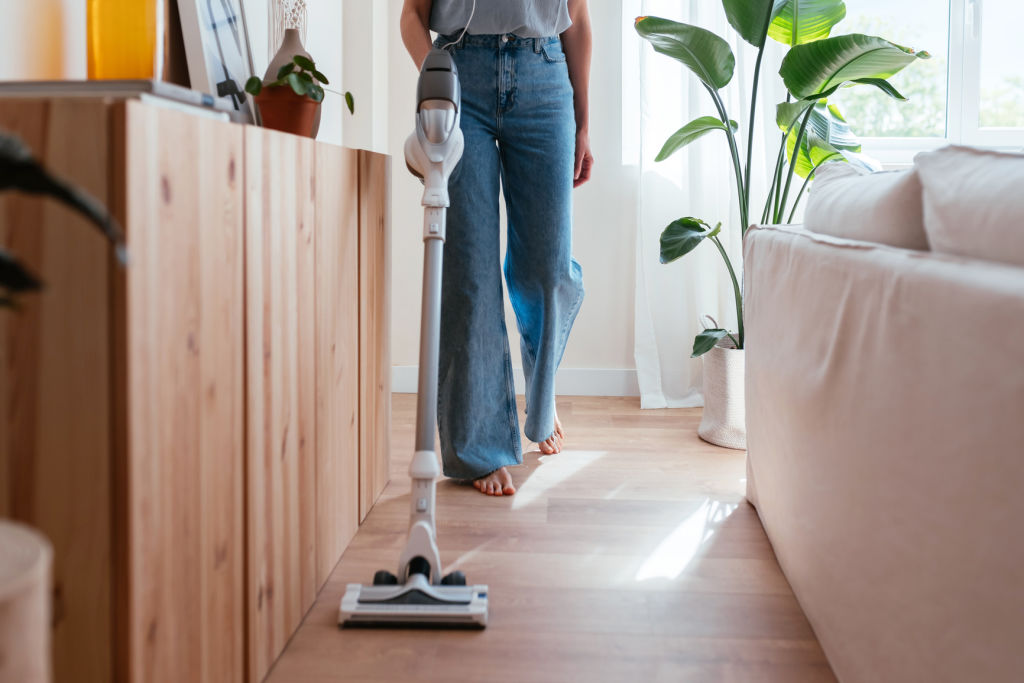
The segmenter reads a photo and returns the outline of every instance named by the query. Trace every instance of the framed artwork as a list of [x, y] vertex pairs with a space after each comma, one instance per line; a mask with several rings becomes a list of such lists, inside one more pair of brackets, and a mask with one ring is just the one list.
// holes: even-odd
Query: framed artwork
[[243, 88], [249, 77], [255, 75], [242, 0], [177, 0], [181, 21], [190, 80], [192, 89], [207, 92], [216, 97], [227, 97], [248, 122], [257, 123], [254, 106]]

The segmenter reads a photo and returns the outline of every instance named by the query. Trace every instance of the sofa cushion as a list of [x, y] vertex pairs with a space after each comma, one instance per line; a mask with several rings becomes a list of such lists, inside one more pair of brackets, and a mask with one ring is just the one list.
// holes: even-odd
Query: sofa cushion
[[835, 162], [824, 165], [816, 172], [804, 218], [805, 226], [809, 231], [855, 240], [877, 243], [914, 250], [927, 250], [929, 246], [923, 223], [920, 182], [916, 170], [868, 173], [848, 163]]
[[1024, 154], [1006, 153], [956, 146], [949, 146], [933, 152], [921, 153], [915, 159], [923, 188], [924, 224], [932, 249], [938, 252], [1024, 266]]

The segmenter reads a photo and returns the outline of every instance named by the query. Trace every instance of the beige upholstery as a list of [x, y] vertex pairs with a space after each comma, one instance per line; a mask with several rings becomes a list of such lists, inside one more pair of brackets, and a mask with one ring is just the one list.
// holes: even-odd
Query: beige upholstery
[[915, 159], [915, 167], [921, 179], [925, 228], [934, 251], [1024, 266], [1024, 154], [1014, 154], [957, 146], [948, 146], [933, 152], [921, 153]]
[[1024, 411], [1024, 268], [836, 239], [795, 228], [752, 228], [745, 242], [748, 488], [779, 560], [840, 681], [845, 683], [1006, 682], [1024, 680]]
[[816, 171], [811, 188], [805, 213], [805, 227], [811, 231], [845, 238], [874, 242], [908, 249], [925, 250], [929, 248], [923, 220], [921, 186], [917, 170], [866, 173], [849, 163], [826, 163]]

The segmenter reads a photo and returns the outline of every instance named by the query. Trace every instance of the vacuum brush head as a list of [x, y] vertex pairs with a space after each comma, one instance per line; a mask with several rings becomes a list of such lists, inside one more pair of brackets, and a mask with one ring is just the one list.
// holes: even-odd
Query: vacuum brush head
[[339, 614], [339, 625], [343, 627], [373, 627], [486, 628], [488, 614], [487, 585], [465, 586], [431, 585], [422, 574], [412, 574], [405, 585], [375, 585], [349, 584], [341, 602]]

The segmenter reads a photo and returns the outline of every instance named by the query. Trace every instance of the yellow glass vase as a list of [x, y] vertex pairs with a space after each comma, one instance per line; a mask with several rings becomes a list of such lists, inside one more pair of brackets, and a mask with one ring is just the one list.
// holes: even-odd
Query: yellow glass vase
[[158, 65], [162, 62], [163, 36], [158, 34], [160, 14], [165, 0], [87, 0], [88, 62], [88, 78], [93, 79], [146, 79], [159, 78]]

